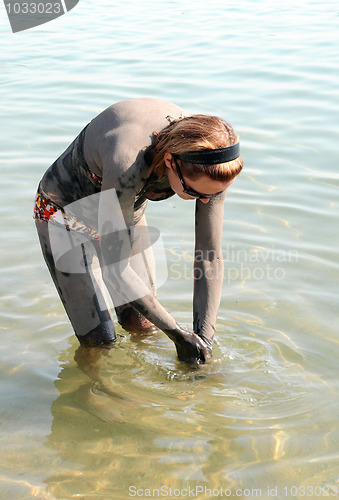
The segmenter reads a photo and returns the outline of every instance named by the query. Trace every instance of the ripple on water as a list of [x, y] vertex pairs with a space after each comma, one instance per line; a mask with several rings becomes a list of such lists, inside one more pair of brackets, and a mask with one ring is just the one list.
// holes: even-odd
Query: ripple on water
[[[258, 317], [246, 315], [233, 316], [233, 322], [238, 324], [238, 332], [224, 337], [219, 333], [214, 355], [216, 361], [212, 364], [193, 368], [178, 362], [172, 344], [158, 332], [146, 337], [131, 337], [120, 329], [118, 344], [102, 359], [100, 380], [84, 383], [68, 396], [69, 406], [62, 409], [72, 418], [80, 421], [91, 416], [90, 422], [98, 429], [98, 450], [109, 446], [105, 453], [114, 457], [114, 474], [119, 474], [128, 463], [142, 474], [145, 466], [156, 462], [159, 480], [170, 476], [176, 480], [205, 480], [206, 476], [217, 483], [225, 480], [225, 469], [229, 483], [239, 484], [239, 480], [256, 481], [266, 476], [261, 463], [268, 461], [267, 481], [277, 480], [280, 473], [287, 479], [294, 477], [293, 467], [302, 467], [311, 460], [317, 460], [319, 450], [327, 443], [326, 450], [331, 450], [337, 435], [335, 427], [328, 428], [327, 418], [334, 422], [333, 409], [327, 402], [332, 389], [306, 367], [304, 353], [285, 332], [269, 331]], [[99, 422], [112, 424], [108, 441]], [[82, 445], [84, 455], [94, 453], [88, 441]], [[336, 455], [330, 451], [331, 460], [335, 463]], [[140, 454], [145, 457], [141, 467]], [[70, 391], [69, 379], [65, 390]]]
[[241, 319], [251, 328], [251, 332], [219, 338], [215, 347], [213, 363], [196, 367], [183, 364], [177, 361], [171, 343], [157, 334], [136, 340], [123, 335], [116, 350], [112, 350], [106, 361], [105, 372], [110, 390], [108, 400], [106, 389], [99, 386], [94, 390], [95, 396], [109, 406], [122, 407], [119, 420], [132, 423], [137, 413], [142, 409], [148, 414], [148, 419], [142, 418], [140, 422], [149, 426], [151, 421], [159, 429], [165, 422], [184, 421], [198, 425], [202, 421], [211, 426], [214, 417], [223, 425], [229, 425], [230, 420], [236, 428], [259, 427], [268, 428], [278, 422], [283, 422], [286, 427], [311, 423], [324, 404], [329, 389], [319, 377], [305, 368], [303, 355], [294, 343], [280, 332], [269, 332], [252, 317]]

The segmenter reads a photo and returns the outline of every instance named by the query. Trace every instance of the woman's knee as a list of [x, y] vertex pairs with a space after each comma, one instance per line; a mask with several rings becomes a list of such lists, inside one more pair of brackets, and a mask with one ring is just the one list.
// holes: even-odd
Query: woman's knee
[[131, 306], [126, 305], [124, 306], [120, 306], [115, 308], [119, 323], [125, 330], [136, 333], [141, 332], [149, 331], [154, 329], [154, 325], [146, 318], [142, 314], [137, 311]]

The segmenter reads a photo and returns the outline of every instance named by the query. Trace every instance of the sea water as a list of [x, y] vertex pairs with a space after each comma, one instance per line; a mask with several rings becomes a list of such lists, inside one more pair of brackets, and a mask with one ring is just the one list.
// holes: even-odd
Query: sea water
[[[339, 10], [337, 2], [308, 0], [277, 2], [242, 0], [236, 3], [213, 1], [94, 2], [81, 0], [71, 12], [42, 26], [13, 35], [3, 6], [1, 17], [1, 227], [0, 474], [1, 500], [55, 499], [196, 498], [318, 498], [339, 496], [338, 309], [338, 230], [339, 176], [338, 172], [339, 88], [338, 82]], [[184, 107], [188, 112], [215, 114], [229, 121], [240, 135], [244, 170], [230, 189], [225, 204], [223, 243], [225, 277], [215, 337], [214, 363], [194, 369], [177, 361], [174, 346], [161, 331], [149, 336], [134, 336], [117, 326], [118, 341], [111, 351], [80, 351], [42, 258], [31, 214], [35, 191], [43, 172], [97, 113], [116, 101], [143, 96], [163, 97]], [[192, 255], [194, 244], [194, 203], [174, 197], [161, 203], [148, 203], [148, 224], [161, 230], [167, 276], [158, 291], [159, 300], [185, 328], [192, 328]]]

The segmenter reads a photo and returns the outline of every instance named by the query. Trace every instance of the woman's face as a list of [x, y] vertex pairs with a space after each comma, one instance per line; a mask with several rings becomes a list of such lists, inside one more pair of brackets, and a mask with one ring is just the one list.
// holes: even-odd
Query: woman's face
[[[190, 200], [197, 199], [197, 196], [192, 196], [184, 192], [184, 188], [183, 183], [188, 189], [194, 191], [197, 195], [201, 193], [200, 201], [206, 204], [211, 200], [208, 197], [204, 198], [203, 195], [213, 195], [218, 194], [224, 191], [233, 183], [234, 179], [230, 181], [226, 182], [214, 180], [204, 174], [194, 179], [190, 179], [180, 172], [177, 171], [174, 158], [170, 153], [166, 153], [164, 157], [164, 161], [167, 168], [166, 169], [171, 188], [179, 197], [185, 200]], [[180, 179], [179, 172], [182, 174], [183, 182]]]

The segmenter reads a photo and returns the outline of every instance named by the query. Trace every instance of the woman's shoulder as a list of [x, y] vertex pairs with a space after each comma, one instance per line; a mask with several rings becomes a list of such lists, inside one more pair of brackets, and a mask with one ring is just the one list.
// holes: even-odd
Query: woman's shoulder
[[119, 102], [110, 106], [103, 111], [92, 120], [86, 130], [85, 151], [85, 156], [97, 163], [106, 156], [112, 157], [113, 156], [118, 160], [124, 158], [124, 162], [129, 162], [133, 163], [140, 151], [145, 151], [151, 144], [153, 133], [161, 130], [167, 126], [171, 118], [180, 116], [183, 111], [179, 106], [163, 99], [158, 98], [144, 97]]
[[169, 122], [168, 120], [173, 117], [179, 117], [183, 112], [181, 107], [164, 99], [149, 97], [142, 97], [118, 102], [108, 107], [99, 114], [92, 120], [91, 124], [101, 129], [104, 127], [109, 130], [117, 129], [120, 127], [124, 128], [128, 127], [160, 127], [164, 128]]

